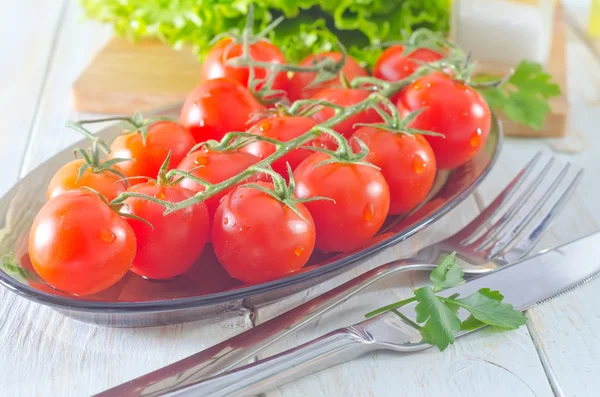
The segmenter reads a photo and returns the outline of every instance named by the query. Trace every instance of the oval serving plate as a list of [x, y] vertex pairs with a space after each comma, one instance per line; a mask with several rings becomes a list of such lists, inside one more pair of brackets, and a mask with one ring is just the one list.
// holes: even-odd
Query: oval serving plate
[[[389, 217], [380, 232], [369, 244], [357, 251], [331, 255], [315, 252], [304, 269], [296, 274], [270, 282], [256, 285], [245, 285], [229, 276], [217, 261], [209, 244], [191, 270], [176, 278], [159, 282], [146, 280], [130, 272], [113, 287], [91, 296], [77, 297], [54, 290], [37, 277], [31, 265], [27, 252], [27, 241], [29, 230], [35, 216], [44, 203], [47, 184], [55, 172], [65, 163], [73, 158], [73, 147], [89, 145], [84, 141], [62, 151], [20, 180], [0, 201], [0, 283], [12, 291], [29, 299], [48, 306], [77, 320], [114, 327], [156, 326], [223, 316], [242, 307], [247, 299], [260, 303], [277, 299], [317, 284], [347, 269], [358, 261], [384, 248], [402, 241], [441, 217], [467, 197], [489, 172], [499, 153], [502, 140], [501, 124], [495, 119], [486, 145], [466, 164], [452, 171], [438, 172], [434, 187], [425, 203], [406, 217]], [[119, 123], [97, 132], [100, 137], [109, 141], [123, 131], [124, 125]], [[177, 118], [180, 106], [173, 106], [156, 113]]]

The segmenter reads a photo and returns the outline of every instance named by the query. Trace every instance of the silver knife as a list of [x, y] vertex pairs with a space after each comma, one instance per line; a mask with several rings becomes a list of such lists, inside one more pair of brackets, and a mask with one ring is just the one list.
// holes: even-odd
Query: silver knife
[[[421, 334], [393, 313], [385, 313], [349, 327], [339, 329], [298, 347], [217, 376], [180, 387], [161, 394], [167, 396], [225, 396], [238, 397], [255, 395], [302, 377], [355, 358], [374, 350], [388, 349], [400, 352], [408, 352], [426, 349], [432, 346], [421, 341]], [[525, 310], [584, 284], [600, 274], [600, 233], [595, 233], [576, 241], [544, 252], [491, 273], [476, 278], [458, 287], [446, 290], [442, 294], [448, 296], [452, 294], [469, 295], [483, 287], [501, 291], [506, 301], [519, 310]], [[414, 305], [400, 310], [410, 319], [414, 319]], [[461, 336], [469, 332], [461, 332], [456, 336]]]

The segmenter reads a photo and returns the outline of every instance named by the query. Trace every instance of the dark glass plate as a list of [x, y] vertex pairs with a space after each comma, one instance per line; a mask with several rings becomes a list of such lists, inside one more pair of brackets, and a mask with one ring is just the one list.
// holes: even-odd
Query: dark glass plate
[[[485, 147], [468, 163], [452, 171], [439, 171], [434, 187], [426, 203], [406, 217], [389, 217], [379, 234], [362, 249], [341, 254], [327, 255], [316, 252], [303, 270], [285, 278], [262, 284], [249, 286], [229, 277], [217, 261], [210, 244], [190, 271], [172, 280], [158, 282], [146, 280], [130, 272], [113, 287], [92, 296], [77, 297], [54, 290], [38, 278], [31, 266], [27, 252], [27, 239], [30, 226], [36, 214], [44, 203], [47, 184], [54, 173], [65, 163], [72, 159], [74, 146], [88, 146], [83, 141], [61, 152], [41, 165], [18, 182], [0, 201], [0, 283], [12, 291], [39, 303], [50, 306], [64, 314], [82, 321], [115, 327], [152, 326], [191, 321], [223, 315], [242, 306], [250, 298], [254, 304], [277, 299], [317, 284], [348, 268], [365, 257], [407, 238], [438, 219], [466, 198], [487, 174], [498, 155], [502, 139], [501, 124], [494, 119], [493, 127]], [[99, 132], [99, 136], [109, 141], [123, 130], [123, 124], [116, 124]], [[172, 107], [160, 113], [175, 118], [180, 107]]]

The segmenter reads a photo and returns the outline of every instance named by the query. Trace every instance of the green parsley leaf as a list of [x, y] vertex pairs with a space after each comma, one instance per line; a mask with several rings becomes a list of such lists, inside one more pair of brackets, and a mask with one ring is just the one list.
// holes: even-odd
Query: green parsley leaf
[[478, 329], [482, 327], [486, 326], [486, 324], [478, 320], [472, 315], [471, 314], [468, 318], [461, 323], [461, 330], [464, 331], [470, 331]]
[[[501, 110], [512, 120], [538, 130], [542, 128], [547, 115], [551, 110], [548, 100], [549, 98], [559, 96], [561, 92], [560, 87], [552, 81], [552, 77], [544, 71], [541, 65], [533, 62], [522, 61], [517, 67], [509, 80], [500, 87], [480, 89], [481, 93], [492, 108]], [[488, 76], [476, 79], [480, 81], [488, 81], [492, 79]]]
[[461, 266], [457, 265], [455, 256], [456, 256], [455, 251], [449, 255], [445, 257], [436, 269], [431, 272], [430, 279], [434, 286], [434, 293], [448, 288], [452, 288], [465, 282], [463, 277], [464, 272]]
[[415, 290], [415, 295], [419, 303], [416, 305], [415, 310], [417, 315], [416, 320], [420, 323], [426, 323], [419, 330], [423, 337], [424, 341], [438, 347], [440, 351], [444, 350], [450, 344], [454, 343], [455, 338], [454, 334], [460, 330], [461, 326], [461, 322], [457, 315], [438, 297], [434, 293], [433, 289], [429, 287], [423, 287]]
[[[474, 318], [485, 324], [504, 329], [516, 329], [526, 323], [526, 318], [523, 313], [514, 309], [512, 305], [507, 303], [502, 303], [503, 295], [497, 291], [493, 291], [488, 288], [482, 288], [471, 296], [461, 299], [449, 300], [453, 303], [469, 311]], [[467, 320], [467, 324], [462, 326], [473, 326], [473, 320]]]

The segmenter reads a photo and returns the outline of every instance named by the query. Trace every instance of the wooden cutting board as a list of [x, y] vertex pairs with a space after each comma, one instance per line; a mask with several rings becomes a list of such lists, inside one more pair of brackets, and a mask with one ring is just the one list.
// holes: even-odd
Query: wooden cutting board
[[[147, 111], [183, 101], [187, 94], [199, 83], [200, 67], [189, 46], [176, 51], [156, 40], [146, 39], [134, 44], [121, 38], [113, 38], [100, 50], [72, 86], [73, 104], [76, 111], [118, 114], [131, 114], [137, 110]], [[568, 110], [568, 103], [566, 93], [566, 62], [565, 58], [566, 34], [561, 7], [556, 11], [555, 35], [549, 63], [547, 69], [562, 88], [563, 96], [551, 100], [552, 113], [547, 119], [544, 127], [539, 131], [513, 123], [501, 114], [504, 123], [506, 135], [557, 137], [566, 135], [566, 122]], [[480, 65], [479, 70], [484, 73], [502, 75], [509, 71], [510, 67], [499, 65]]]

